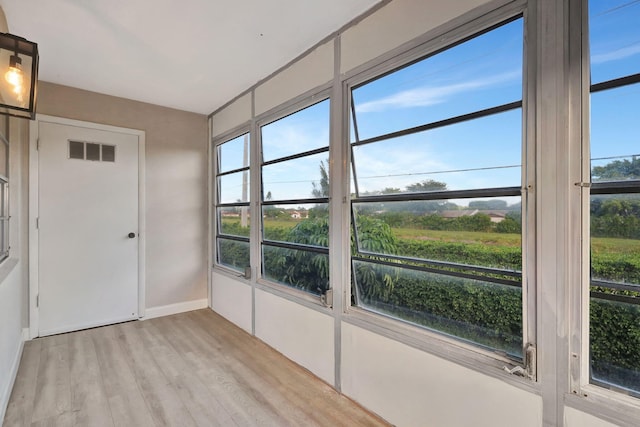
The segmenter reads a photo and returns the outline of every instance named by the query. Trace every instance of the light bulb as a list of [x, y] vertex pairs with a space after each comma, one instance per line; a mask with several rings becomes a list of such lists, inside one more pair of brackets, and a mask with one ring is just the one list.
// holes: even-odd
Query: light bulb
[[14, 87], [13, 92], [17, 93], [22, 91], [23, 81], [23, 74], [21, 68], [21, 59], [16, 55], [12, 55], [10, 58], [10, 63], [8, 71], [5, 74], [5, 80]]

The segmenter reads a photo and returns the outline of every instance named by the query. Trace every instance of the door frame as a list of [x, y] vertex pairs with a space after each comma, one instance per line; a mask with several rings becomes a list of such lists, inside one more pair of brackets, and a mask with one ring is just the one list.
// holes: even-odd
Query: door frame
[[29, 268], [29, 339], [39, 337], [39, 309], [38, 305], [39, 285], [39, 234], [37, 224], [39, 213], [39, 157], [38, 144], [40, 123], [51, 123], [126, 134], [137, 136], [138, 140], [138, 275], [138, 318], [144, 317], [145, 311], [145, 292], [146, 286], [145, 277], [145, 256], [146, 238], [145, 215], [145, 131], [76, 120], [41, 114], [37, 114], [36, 119], [30, 122], [29, 133]]

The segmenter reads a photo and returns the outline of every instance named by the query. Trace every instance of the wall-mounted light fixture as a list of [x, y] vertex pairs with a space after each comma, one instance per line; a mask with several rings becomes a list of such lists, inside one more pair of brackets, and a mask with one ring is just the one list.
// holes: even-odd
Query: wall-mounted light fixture
[[38, 64], [38, 53], [37, 44], [29, 41], [21, 37], [6, 33], [0, 33], [0, 114], [32, 119], [35, 118], [36, 93]]

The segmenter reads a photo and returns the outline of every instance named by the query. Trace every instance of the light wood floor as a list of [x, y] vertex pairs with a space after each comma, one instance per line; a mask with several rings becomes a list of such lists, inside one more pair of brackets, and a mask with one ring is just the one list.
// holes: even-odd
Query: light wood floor
[[211, 311], [206, 309], [140, 322], [131, 322], [38, 339], [26, 343], [20, 367], [4, 421], [4, 426], [125, 426], [129, 427], [162, 426], [387, 426], [385, 422], [367, 412], [297, 365]]

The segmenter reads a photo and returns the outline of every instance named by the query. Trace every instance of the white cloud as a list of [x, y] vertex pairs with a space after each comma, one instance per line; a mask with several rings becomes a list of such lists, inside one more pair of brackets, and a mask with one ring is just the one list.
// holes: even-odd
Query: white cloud
[[596, 54], [592, 55], [592, 63], [596, 64], [600, 64], [604, 63], [623, 59], [640, 54], [640, 43], [636, 43], [636, 44], [608, 52]]
[[327, 123], [326, 128], [319, 131], [317, 129], [309, 130], [296, 126], [283, 125], [267, 130], [263, 129], [263, 150], [268, 157], [268, 159], [272, 159], [305, 151], [329, 145], [329, 123]]
[[420, 173], [426, 171], [437, 171], [446, 170], [450, 167], [437, 157], [428, 146], [424, 145], [417, 151], [413, 145], [404, 145], [398, 149], [385, 151], [383, 155], [376, 150], [357, 150], [355, 154], [359, 188], [360, 192], [377, 191], [387, 188], [398, 188], [403, 189], [408, 185], [430, 178], [438, 179], [437, 174], [430, 176]]
[[431, 87], [433, 86], [425, 86], [400, 92], [380, 99], [363, 103], [356, 107], [356, 111], [360, 113], [377, 112], [393, 109], [397, 109], [429, 106], [444, 103], [450, 96], [466, 91], [500, 85], [518, 78], [522, 75], [519, 70], [490, 77], [446, 85]]

